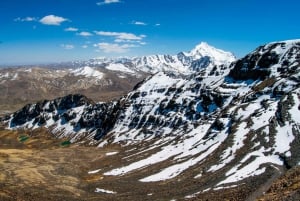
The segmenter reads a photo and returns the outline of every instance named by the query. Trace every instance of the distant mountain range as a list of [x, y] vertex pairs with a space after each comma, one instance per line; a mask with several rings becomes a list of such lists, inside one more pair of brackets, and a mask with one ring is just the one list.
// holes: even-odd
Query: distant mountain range
[[69, 94], [76, 93], [83, 94], [91, 98], [95, 101], [106, 101], [118, 98], [127, 93], [132, 89], [134, 85], [149, 75], [159, 72], [164, 72], [187, 75], [205, 68], [211, 69], [220, 64], [227, 64], [236, 59], [232, 54], [212, 47], [205, 43], [201, 43], [191, 51], [187, 53], [182, 52], [175, 56], [167, 55], [157, 55], [132, 58], [123, 58], [109, 59], [105, 58], [93, 59], [86, 61], [79, 61], [47, 65], [40, 67], [24, 67], [0, 69], [0, 92], [2, 95], [0, 98], [0, 110], [3, 114], [6, 111], [13, 111], [20, 108], [24, 104], [45, 99], [51, 99]]
[[227, 65], [236, 59], [232, 53], [217, 49], [211, 46], [204, 42], [202, 42], [189, 52], [181, 52], [176, 55], [154, 55], [138, 57], [128, 58], [97, 58], [86, 61], [78, 61], [61, 63], [56, 65], [56, 67], [63, 67], [67, 66], [71, 68], [86, 67], [86, 66], [93, 67], [100, 67], [104, 68], [108, 70], [132, 74], [140, 72], [148, 73], [167, 72], [177, 73], [184, 74], [189, 74], [198, 71], [202, 68], [212, 67], [223, 64]]

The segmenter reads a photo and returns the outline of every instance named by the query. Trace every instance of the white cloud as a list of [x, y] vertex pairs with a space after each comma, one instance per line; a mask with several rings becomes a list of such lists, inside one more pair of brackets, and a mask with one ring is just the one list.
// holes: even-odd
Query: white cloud
[[94, 35], [92, 33], [83, 31], [83, 32], [78, 33], [77, 35], [85, 37], [92, 36]]
[[155, 26], [160, 26], [162, 24], [156, 23]]
[[111, 32], [99, 31], [95, 31], [95, 34], [103, 36], [112, 36], [116, 38], [116, 39], [125, 40], [141, 40], [147, 36], [145, 35], [140, 35], [138, 36], [132, 33], [120, 32]]
[[115, 39], [114, 42], [117, 43], [129, 43], [133, 44], [133, 43], [137, 44], [146, 45], [147, 43], [140, 40], [129, 40], [119, 39]]
[[94, 47], [100, 48], [98, 49], [101, 50], [106, 53], [124, 53], [129, 51], [130, 49], [131, 48], [138, 47], [137, 45], [129, 44], [122, 44], [122, 45], [115, 43], [97, 43], [99, 44], [94, 44]]
[[114, 3], [119, 3], [122, 1], [118, 0], [105, 0], [102, 2], [98, 2], [97, 5], [100, 6]]
[[70, 50], [75, 48], [75, 46], [71, 44], [61, 44], [61, 47], [67, 50]]
[[14, 19], [14, 21], [19, 22], [28, 22], [37, 21], [38, 19], [34, 17], [27, 17], [23, 18], [17, 17], [19, 18]]
[[147, 24], [147, 23], [139, 21], [135, 21], [131, 24], [138, 25], [146, 26]]
[[68, 21], [68, 19], [61, 17], [53, 15], [50, 15], [43, 17], [39, 22], [46, 25], [54, 25], [58, 26], [62, 23], [66, 21]]
[[119, 43], [129, 43], [136, 42], [131, 40], [118, 39], [118, 38], [114, 40], [114, 42]]
[[83, 49], [87, 49], [88, 47], [88, 45], [83, 45], [81, 46]]
[[63, 30], [66, 30], [64, 31], [70, 32], [74, 32], [78, 31], [78, 28], [70, 27]]

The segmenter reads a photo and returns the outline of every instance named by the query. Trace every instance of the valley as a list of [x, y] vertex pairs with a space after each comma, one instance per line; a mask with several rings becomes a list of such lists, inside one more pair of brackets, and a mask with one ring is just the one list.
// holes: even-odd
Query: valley
[[[127, 158], [139, 153], [136, 147], [128, 147], [127, 149], [117, 146], [111, 146], [99, 149], [93, 146], [89, 146], [72, 144], [64, 145], [64, 140], [54, 138], [42, 129], [36, 130], [32, 132], [20, 131], [7, 131], [1, 129], [0, 134], [1, 143], [0, 152], [1, 163], [0, 174], [0, 199], [4, 201], [21, 200], [30, 200], [34, 201], [43, 200], [109, 200], [170, 200], [174, 199], [179, 200], [246, 200], [247, 196], [254, 190], [256, 185], [264, 184], [264, 180], [261, 176], [258, 181], [251, 180], [251, 186], [245, 183], [237, 187], [222, 190], [217, 188], [210, 191], [204, 189], [210, 186], [210, 176], [200, 180], [194, 178], [193, 172], [197, 171], [197, 167], [175, 179], [161, 182], [149, 183], [143, 183], [136, 180], [156, 170], [154, 168], [138, 171], [127, 176], [113, 177], [103, 175], [107, 170], [124, 164], [122, 159]], [[25, 134], [29, 138], [21, 142], [20, 140]], [[195, 191], [198, 191], [203, 188], [203, 192], [193, 195]], [[160, 165], [172, 164], [172, 161], [167, 161]], [[150, 153], [145, 152], [143, 157]]]

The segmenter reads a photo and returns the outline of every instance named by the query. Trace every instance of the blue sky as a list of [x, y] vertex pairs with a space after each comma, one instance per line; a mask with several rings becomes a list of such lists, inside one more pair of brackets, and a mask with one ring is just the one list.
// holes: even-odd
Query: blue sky
[[125, 56], [137, 56], [153, 54], [175, 54], [181, 51], [188, 51], [202, 41], [218, 48], [233, 52], [236, 56], [241, 57], [258, 46], [273, 41], [292, 39], [300, 38], [300, 28], [299, 15], [300, 1], [295, 0], [168, 0], [0, 0], [0, 64], [31, 64], [86, 59], [104, 56], [110, 57]]

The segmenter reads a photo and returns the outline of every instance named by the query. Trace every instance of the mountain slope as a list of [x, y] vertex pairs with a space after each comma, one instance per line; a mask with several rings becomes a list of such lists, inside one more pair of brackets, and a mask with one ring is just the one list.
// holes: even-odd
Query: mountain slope
[[99, 67], [93, 67], [83, 66], [85, 67], [73, 68], [68, 68], [64, 67], [56, 68], [47, 67], [43, 68], [36, 67], [28, 68], [18, 68], [0, 69], [0, 91], [2, 95], [0, 98], [0, 113], [8, 113], [5, 111], [14, 111], [29, 103], [47, 99], [52, 99], [74, 93], [78, 93], [86, 95], [95, 101], [107, 101], [120, 98], [131, 90], [133, 86], [141, 80], [147, 75], [141, 72], [137, 75], [120, 72], [109, 71]]
[[[101, 147], [117, 144], [122, 145], [126, 150], [119, 154], [120, 164], [112, 167], [107, 167], [101, 170], [101, 174], [117, 183], [121, 179], [131, 178], [138, 182], [145, 183], [160, 182], [162, 191], [178, 186], [187, 186], [180, 190], [180, 195], [175, 192], [165, 199], [170, 199], [174, 197], [187, 198], [211, 198], [222, 200], [228, 189], [235, 193], [237, 200], [244, 200], [249, 194], [254, 192], [256, 187], [264, 184], [267, 179], [299, 164], [300, 160], [299, 145], [300, 135], [300, 119], [298, 113], [300, 109], [300, 91], [299, 87], [300, 75], [300, 40], [294, 40], [271, 43], [260, 47], [245, 57], [229, 65], [223, 64], [212, 67], [199, 68], [195, 73], [188, 75], [160, 72], [146, 79], [135, 87], [133, 91], [116, 102], [100, 103], [96, 104], [86, 101], [61, 109], [56, 106], [49, 112], [47, 108], [62, 99], [37, 104], [39, 109], [34, 105], [29, 105], [7, 118], [10, 128], [35, 128], [41, 126], [46, 126], [56, 135], [70, 138], [72, 142], [83, 142], [97, 145]], [[81, 95], [79, 100], [87, 100]], [[219, 196], [216, 192], [222, 192]]]

